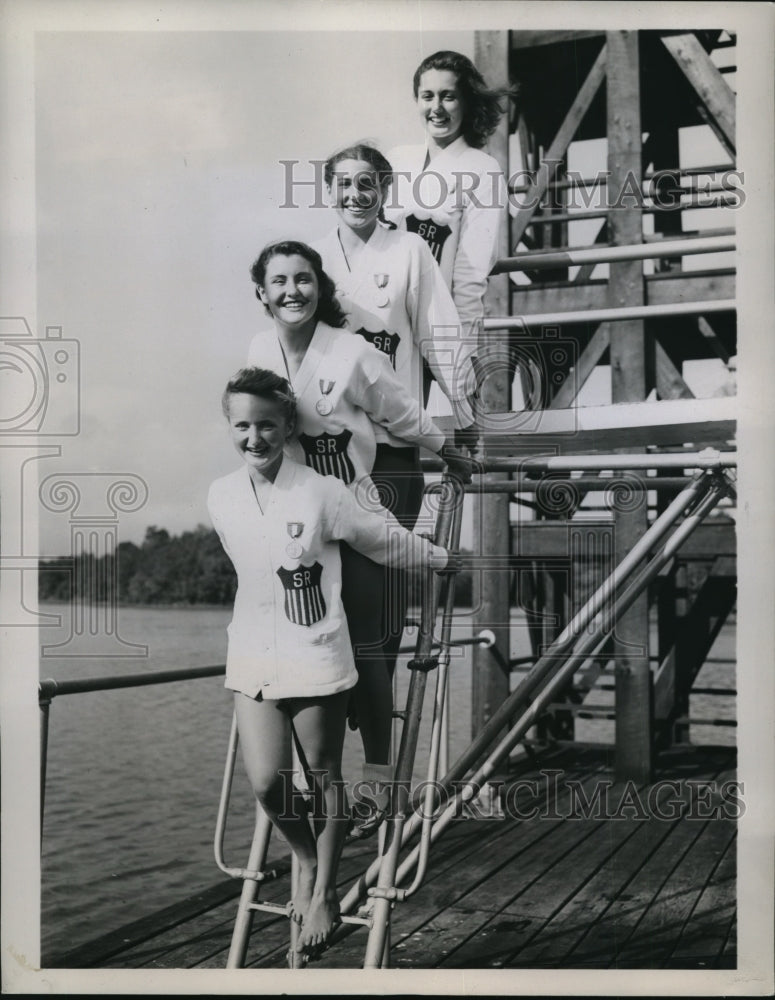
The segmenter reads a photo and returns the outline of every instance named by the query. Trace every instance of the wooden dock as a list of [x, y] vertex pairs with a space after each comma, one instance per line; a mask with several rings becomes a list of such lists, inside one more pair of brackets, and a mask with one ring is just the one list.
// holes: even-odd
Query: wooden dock
[[[736, 968], [736, 797], [734, 748], [679, 745], [658, 755], [655, 780], [650, 786], [614, 781], [612, 748], [564, 743], [521, 756], [504, 777], [501, 799], [513, 816], [460, 818], [433, 847], [428, 878], [416, 895], [393, 909], [391, 965], [397, 968], [611, 968], [725, 969]], [[48, 968], [216, 969], [225, 967], [241, 882], [229, 879], [186, 901], [122, 928], [68, 954], [46, 960]], [[283, 968], [288, 944], [288, 920], [260, 913], [255, 918], [246, 964], [252, 968]], [[316, 962], [319, 968], [361, 968], [366, 940], [365, 929], [347, 927], [349, 932]], [[347, 845], [340, 870], [343, 893], [374, 857], [376, 840]], [[282, 902], [289, 897], [289, 879], [286, 873], [263, 889], [263, 899]]]

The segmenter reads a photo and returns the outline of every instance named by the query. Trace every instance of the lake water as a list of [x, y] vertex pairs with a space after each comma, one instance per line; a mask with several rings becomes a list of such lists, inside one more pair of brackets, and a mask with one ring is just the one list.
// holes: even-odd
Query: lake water
[[[51, 707], [42, 861], [42, 945], [44, 960], [183, 899], [223, 878], [214, 861], [212, 842], [232, 712], [232, 697], [219, 677], [145, 687], [57, 697]], [[118, 611], [119, 633], [124, 640], [149, 646], [148, 658], [105, 659], [44, 659], [40, 677], [83, 678], [224, 663], [229, 609], [129, 609]], [[450, 761], [454, 761], [470, 741], [471, 655], [468, 648], [455, 651], [450, 674]], [[226, 860], [233, 865], [244, 865], [252, 829], [254, 803], [239, 764], [226, 839]], [[734, 699], [692, 697], [691, 716], [702, 718], [734, 718]], [[698, 678], [697, 685], [734, 687], [734, 668], [726, 663], [708, 663]], [[415, 775], [422, 778], [426, 764], [434, 679], [430, 675]], [[344, 777], [359, 778], [362, 758], [359, 735], [348, 732], [344, 760]], [[579, 720], [577, 739], [612, 741], [612, 722]], [[734, 729], [702, 726], [691, 729], [694, 742], [734, 744]], [[523, 619], [514, 615], [511, 656], [528, 655], [530, 646]], [[68, 634], [70, 608], [47, 605], [45, 611], [63, 614], [63, 627], [41, 630], [44, 642], [58, 642]], [[734, 628], [724, 627], [711, 656], [721, 659], [734, 657]], [[461, 609], [454, 633], [471, 636], [470, 612]], [[409, 672], [398, 664], [399, 705], [408, 685]], [[283, 841], [273, 837], [272, 855], [287, 853]], [[602, 692], [597, 703], [611, 702], [613, 693]]]

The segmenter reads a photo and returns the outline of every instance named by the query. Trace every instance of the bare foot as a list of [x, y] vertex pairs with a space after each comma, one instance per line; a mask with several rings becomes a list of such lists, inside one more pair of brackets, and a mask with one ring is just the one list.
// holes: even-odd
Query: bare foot
[[340, 913], [339, 901], [335, 891], [331, 889], [322, 894], [313, 894], [309, 907], [303, 921], [298, 947], [301, 950], [313, 953], [325, 945], [339, 919]]
[[291, 919], [297, 923], [302, 925], [312, 900], [316, 876], [316, 870], [315, 865], [309, 868], [299, 865], [297, 891], [288, 904], [288, 913]]

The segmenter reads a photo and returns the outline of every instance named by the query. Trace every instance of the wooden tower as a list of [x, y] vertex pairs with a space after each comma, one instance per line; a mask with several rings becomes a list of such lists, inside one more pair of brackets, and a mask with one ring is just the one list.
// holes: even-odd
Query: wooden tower
[[[484, 342], [511, 345], [516, 381], [506, 370], [487, 378], [483, 391], [488, 410], [522, 412], [509, 441], [512, 454], [679, 450], [687, 445], [727, 449], [734, 434], [734, 399], [702, 398], [690, 388], [686, 369], [699, 359], [727, 366], [736, 354], [733, 210], [742, 197], [735, 167], [735, 97], [728, 81], [733, 70], [735, 37], [720, 31], [500, 31], [476, 33], [476, 63], [490, 85], [516, 84], [520, 92], [489, 146], [510, 180], [509, 232], [488, 291]], [[596, 682], [613, 675], [617, 775], [644, 781], [651, 776], [655, 748], [687, 735], [688, 692], [735, 600], [734, 521], [723, 514], [702, 526], [691, 546], [619, 621], [607, 653], [566, 692], [567, 711], [558, 709], [545, 722], [551, 731], [572, 737], [574, 714]], [[476, 624], [496, 631], [495, 651], [474, 650], [473, 729], [478, 729], [509, 692], [509, 605], [514, 599], [528, 614], [534, 652], [556, 635], [607, 557], [619, 561], [679, 487], [666, 480], [657, 490], [641, 491], [642, 502], [613, 502], [614, 524], [578, 519], [591, 485], [569, 486], [563, 503], [542, 503], [539, 490], [533, 498], [533, 516], [515, 526], [508, 494], [478, 496], [475, 514], [482, 554], [512, 553], [512, 572], [481, 574], [475, 579]], [[574, 558], [568, 546], [582, 525], [590, 545]], [[691, 156], [700, 138], [710, 150], [710, 161], [696, 163]], [[594, 382], [605, 402], [585, 406], [584, 393]], [[496, 321], [505, 317], [522, 318], [508, 327]]]

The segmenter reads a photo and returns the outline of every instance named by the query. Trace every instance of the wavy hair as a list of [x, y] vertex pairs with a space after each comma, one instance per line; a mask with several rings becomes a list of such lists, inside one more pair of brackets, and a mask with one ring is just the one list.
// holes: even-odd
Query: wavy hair
[[515, 98], [517, 87], [489, 88], [480, 72], [466, 56], [450, 50], [441, 50], [425, 58], [418, 67], [413, 78], [413, 94], [417, 100], [422, 74], [429, 70], [450, 71], [456, 75], [463, 106], [463, 117], [462, 134], [466, 142], [474, 148], [482, 148], [497, 126], [506, 109], [501, 103], [502, 99]]
[[[321, 257], [315, 250], [300, 241], [286, 240], [267, 244], [251, 267], [250, 274], [256, 286], [256, 296], [260, 299], [259, 289], [264, 286], [267, 267], [269, 262], [273, 257], [298, 255], [304, 258], [311, 265], [317, 279], [319, 288], [319, 298], [315, 318], [335, 328], [343, 328], [346, 323], [346, 316], [336, 296], [334, 283], [324, 270]], [[266, 311], [271, 315], [270, 310], [265, 306]]]

